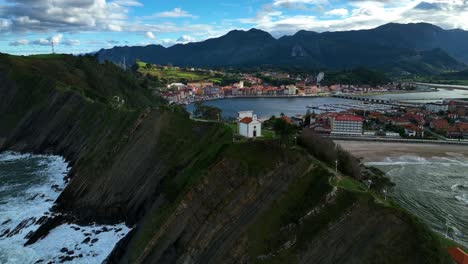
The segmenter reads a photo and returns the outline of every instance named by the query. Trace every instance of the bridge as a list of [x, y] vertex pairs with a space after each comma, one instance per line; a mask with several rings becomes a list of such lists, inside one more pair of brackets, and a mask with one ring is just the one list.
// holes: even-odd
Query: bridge
[[336, 94], [331, 96], [333, 96], [333, 97], [345, 99], [355, 100], [373, 103], [381, 104], [394, 105], [398, 105], [398, 102], [393, 100], [383, 99], [373, 98], [365, 96], [361, 96], [342, 94]]

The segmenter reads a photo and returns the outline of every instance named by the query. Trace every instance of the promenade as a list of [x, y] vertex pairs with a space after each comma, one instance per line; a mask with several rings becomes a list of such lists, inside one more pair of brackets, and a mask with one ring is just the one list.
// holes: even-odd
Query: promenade
[[439, 139], [440, 140], [418, 139], [393, 138], [375, 137], [369, 137], [347, 136], [329, 136], [327, 137], [333, 140], [350, 141], [374, 142], [400, 143], [417, 144], [422, 144], [445, 145], [464, 145], [468, 147], [468, 140], [463, 140], [449, 139], [445, 140]]

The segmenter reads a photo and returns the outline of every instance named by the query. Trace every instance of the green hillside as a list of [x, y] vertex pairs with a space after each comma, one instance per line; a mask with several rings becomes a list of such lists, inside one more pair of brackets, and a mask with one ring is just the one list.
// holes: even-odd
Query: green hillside
[[221, 85], [228, 85], [240, 81], [237, 75], [216, 71], [196, 69], [182, 68], [170, 66], [162, 66], [146, 63], [138, 60], [132, 69], [140, 76], [148, 77], [146, 81], [150, 86], [163, 86], [166, 84], [183, 82], [181, 83], [196, 82], [212, 82]]

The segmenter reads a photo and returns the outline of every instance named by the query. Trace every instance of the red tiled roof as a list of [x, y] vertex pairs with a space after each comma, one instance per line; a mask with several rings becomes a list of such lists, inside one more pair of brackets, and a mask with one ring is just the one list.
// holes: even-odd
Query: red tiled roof
[[282, 116], [281, 119], [285, 121], [285, 122], [290, 124], [291, 123], [291, 119], [287, 116]]
[[468, 254], [465, 253], [462, 249], [458, 248], [448, 248], [448, 251], [449, 253], [455, 261], [456, 263], [461, 264], [468, 264]]
[[456, 125], [456, 126], [463, 130], [467, 130], [468, 132], [468, 123], [459, 123], [457, 124]]
[[364, 119], [358, 116], [350, 115], [338, 115], [333, 118], [337, 121], [348, 121], [363, 122], [364, 120]]
[[243, 123], [248, 124], [252, 122], [254, 120], [250, 117], [245, 117], [241, 119], [240, 122]]
[[415, 125], [411, 124], [404, 126], [406, 129], [411, 130], [416, 132], [420, 132], [424, 130], [423, 129]]
[[436, 120], [432, 120], [432, 126], [437, 129], [447, 129], [449, 126], [449, 124], [447, 120], [443, 119], [434, 119]]

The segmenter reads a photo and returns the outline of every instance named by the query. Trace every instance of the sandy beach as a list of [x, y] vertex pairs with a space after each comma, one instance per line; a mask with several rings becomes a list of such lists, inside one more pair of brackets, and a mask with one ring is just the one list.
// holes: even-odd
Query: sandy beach
[[357, 157], [363, 158], [365, 162], [369, 162], [380, 161], [388, 157], [415, 156], [427, 158], [437, 157], [468, 158], [468, 146], [464, 145], [449, 145], [427, 144], [401, 143], [374, 142], [356, 141], [344, 141], [336, 140], [337, 143]]

